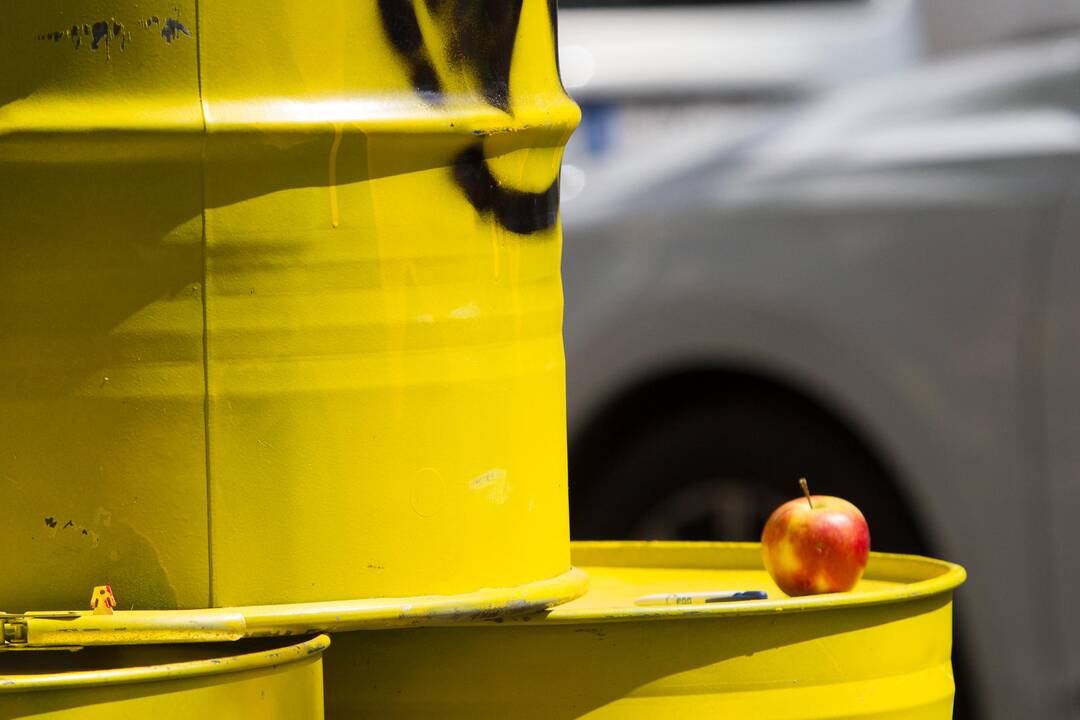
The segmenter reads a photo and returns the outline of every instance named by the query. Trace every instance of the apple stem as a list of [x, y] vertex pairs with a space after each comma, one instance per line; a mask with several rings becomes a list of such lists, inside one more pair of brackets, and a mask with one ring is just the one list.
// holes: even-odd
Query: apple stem
[[809, 491], [808, 487], [808, 483], [805, 477], [799, 479], [799, 485], [803, 491], [809, 505], [811, 509], [813, 509], [813, 505]]

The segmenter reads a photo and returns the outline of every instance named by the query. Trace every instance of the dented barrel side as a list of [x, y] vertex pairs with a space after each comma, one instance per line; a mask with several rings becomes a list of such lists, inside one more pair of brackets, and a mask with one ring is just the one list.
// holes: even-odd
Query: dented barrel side
[[0, 83], [0, 281], [0, 488], [21, 500], [9, 530], [15, 558], [1, 604], [17, 609], [82, 607], [89, 586], [111, 582], [122, 608], [185, 608], [460, 593], [550, 579], [569, 571], [557, 176], [563, 147], [579, 115], [558, 83], [553, 2], [379, 1], [215, 2], [42, 4], [15, 10], [0, 47], [8, 72]]

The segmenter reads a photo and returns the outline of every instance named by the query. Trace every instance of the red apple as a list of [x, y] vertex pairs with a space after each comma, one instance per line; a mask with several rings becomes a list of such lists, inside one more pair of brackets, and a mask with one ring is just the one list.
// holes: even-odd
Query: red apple
[[870, 542], [869, 530], [864, 517], [855, 505], [838, 497], [810, 495], [805, 479], [799, 479], [805, 496], [785, 503], [775, 510], [766, 523], [762, 536], [762, 554], [766, 569], [781, 590], [790, 596], [850, 591], [862, 576], [867, 562]]

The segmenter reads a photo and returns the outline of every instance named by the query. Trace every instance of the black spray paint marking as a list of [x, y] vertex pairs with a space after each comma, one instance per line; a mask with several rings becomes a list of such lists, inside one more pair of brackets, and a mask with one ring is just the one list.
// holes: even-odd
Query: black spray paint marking
[[561, 83], [561, 67], [559, 63], [558, 42], [558, 33], [557, 8], [558, 0], [548, 0], [549, 21], [551, 25], [554, 53], [554, 57], [556, 65], [556, 71]]
[[511, 63], [523, 0], [426, 0], [430, 12], [443, 32], [447, 46], [447, 57], [453, 69], [467, 73], [478, 84], [487, 103], [509, 113], [510, 104], [509, 80]]
[[545, 191], [537, 193], [526, 192], [502, 186], [491, 172], [483, 153], [482, 145], [478, 143], [468, 148], [456, 157], [453, 169], [454, 178], [474, 208], [481, 214], [491, 214], [498, 223], [510, 231], [521, 234], [529, 234], [552, 227], [556, 223], [558, 212], [559, 188], [558, 177]]
[[[417, 17], [415, 3], [424, 1], [442, 36], [449, 66], [452, 70], [463, 73], [476, 85], [487, 103], [507, 113], [511, 112], [509, 78], [523, 0], [379, 0], [380, 17], [387, 36], [407, 67], [415, 92], [430, 104], [442, 104], [445, 92], [436, 72]], [[491, 172], [481, 143], [475, 143], [459, 154], [453, 162], [453, 177], [468, 200], [481, 215], [489, 215], [502, 226], [515, 233], [528, 234], [553, 227], [557, 219], [559, 187], [558, 178], [543, 192], [526, 192], [502, 186]], [[549, 15], [554, 29], [556, 0], [548, 0]]]
[[443, 91], [422, 36], [412, 0], [379, 0], [379, 8], [384, 30], [395, 49], [402, 57], [409, 70], [410, 79], [416, 92], [427, 101], [436, 104], [442, 103]]

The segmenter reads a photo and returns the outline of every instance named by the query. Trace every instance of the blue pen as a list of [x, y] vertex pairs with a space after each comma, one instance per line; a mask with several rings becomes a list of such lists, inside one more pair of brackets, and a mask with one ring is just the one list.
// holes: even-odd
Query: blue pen
[[636, 605], [643, 606], [678, 605], [691, 605], [750, 600], [763, 600], [768, 598], [767, 592], [759, 590], [740, 590], [738, 591], [712, 591], [679, 593], [646, 595], [638, 598], [634, 601]]

